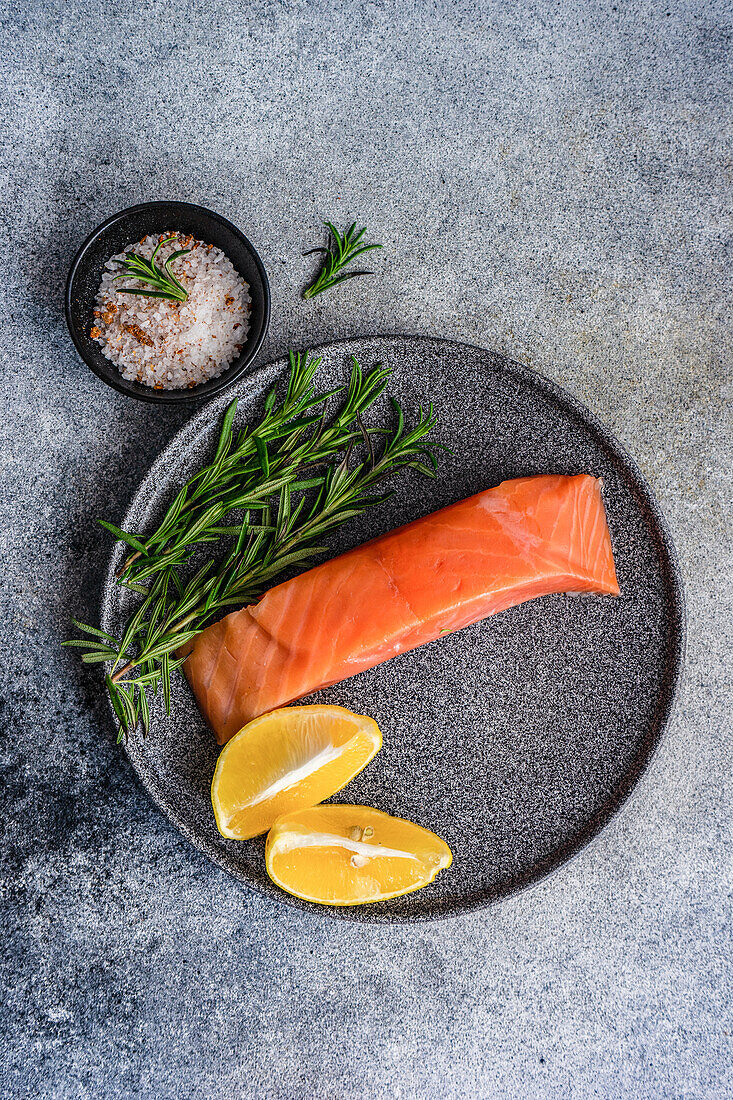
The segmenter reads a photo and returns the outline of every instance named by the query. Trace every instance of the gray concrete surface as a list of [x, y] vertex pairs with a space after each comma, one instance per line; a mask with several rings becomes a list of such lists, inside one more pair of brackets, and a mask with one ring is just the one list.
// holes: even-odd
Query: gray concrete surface
[[[730, 261], [730, 6], [725, 3], [429, 3], [233, 0], [62, 3], [2, 1], [0, 31], [3, 181], [0, 542], [2, 558], [2, 1018], [0, 1091], [10, 1097], [466, 1098], [722, 1098], [731, 1096], [731, 586]], [[58, 648], [71, 610], [94, 616], [107, 544], [92, 519], [119, 515], [147, 464], [186, 416], [128, 402], [89, 376], [67, 339], [62, 313], [62, 285], [72, 252], [91, 227], [115, 209], [160, 195], [199, 201], [232, 217], [258, 244], [271, 275], [275, 311], [265, 355], [351, 333], [409, 331], [455, 337], [499, 349], [561, 381], [611, 426], [647, 472], [673, 529], [687, 583], [689, 626], [687, 673], [675, 720], [633, 803], [576, 861], [536, 889], [481, 915], [412, 929], [362, 928], [310, 917], [247, 892], [207, 864], [150, 805], [114, 744], [96, 679]], [[386, 245], [378, 278], [353, 283], [309, 305], [296, 297], [310, 268], [299, 253], [316, 239], [321, 217], [363, 219]]]

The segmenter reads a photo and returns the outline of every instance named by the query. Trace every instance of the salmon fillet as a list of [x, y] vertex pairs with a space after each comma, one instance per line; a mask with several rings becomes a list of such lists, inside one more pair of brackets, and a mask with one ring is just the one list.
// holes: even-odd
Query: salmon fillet
[[183, 668], [203, 714], [221, 745], [253, 718], [524, 601], [551, 593], [586, 592], [619, 595], [619, 589], [599, 481], [592, 477], [542, 475], [511, 480], [406, 525], [272, 588], [257, 604], [231, 614], [201, 632]]

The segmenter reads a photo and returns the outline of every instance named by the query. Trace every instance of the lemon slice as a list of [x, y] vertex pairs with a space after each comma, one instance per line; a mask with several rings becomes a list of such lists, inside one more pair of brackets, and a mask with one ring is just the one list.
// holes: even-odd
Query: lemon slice
[[379, 901], [416, 891], [434, 880], [439, 871], [450, 866], [453, 857], [446, 843], [433, 833], [411, 822], [390, 816], [367, 806], [340, 805], [320, 805], [286, 814], [277, 820], [269, 833], [266, 849], [266, 868], [271, 879], [288, 893], [316, 903], [347, 906]]
[[242, 840], [266, 832], [277, 818], [287, 812], [315, 805], [341, 789], [368, 764], [382, 745], [381, 731], [373, 720], [336, 706], [301, 706], [276, 710], [253, 720], [229, 741], [219, 756], [212, 782], [211, 795], [217, 826], [223, 837]]

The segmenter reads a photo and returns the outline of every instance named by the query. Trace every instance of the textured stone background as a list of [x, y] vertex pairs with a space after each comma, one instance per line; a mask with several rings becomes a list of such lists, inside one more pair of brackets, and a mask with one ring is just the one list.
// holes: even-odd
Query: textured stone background
[[[529, 3], [212, 0], [1, 2], [2, 277], [0, 542], [2, 557], [2, 1017], [0, 1091], [9, 1097], [345, 1098], [721, 1098], [731, 1096], [731, 735], [730, 416], [730, 78], [731, 9], [728, 3]], [[464, 338], [505, 352], [561, 381], [607, 422], [640, 461], [670, 520], [685, 572], [689, 606], [688, 668], [675, 722], [631, 805], [578, 860], [537, 888], [481, 915], [410, 930], [351, 926], [313, 918], [246, 892], [206, 863], [150, 805], [114, 744], [96, 679], [58, 648], [71, 609], [93, 616], [108, 542], [93, 527], [94, 515], [119, 516], [146, 465], [186, 416], [127, 401], [89, 376], [67, 338], [61, 309], [63, 279], [74, 248], [102, 217], [135, 201], [164, 196], [202, 202], [235, 219], [259, 246], [271, 275], [275, 310], [265, 354], [361, 332], [411, 331]], [[362, 218], [389, 247], [377, 262], [384, 272], [308, 305], [297, 300], [321, 217]]]

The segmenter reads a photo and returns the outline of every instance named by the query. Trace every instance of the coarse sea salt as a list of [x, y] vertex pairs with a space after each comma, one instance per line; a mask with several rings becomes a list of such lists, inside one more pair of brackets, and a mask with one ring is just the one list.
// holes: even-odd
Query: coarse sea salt
[[[162, 235], [151, 235], [130, 245], [107, 261], [95, 304], [91, 336], [99, 344], [104, 355], [116, 365], [124, 378], [158, 389], [191, 388], [221, 374], [241, 352], [249, 329], [251, 305], [249, 286], [221, 249], [172, 230]], [[125, 269], [118, 262], [130, 251], [149, 259], [159, 241], [173, 238], [160, 249], [155, 262], [160, 267], [175, 250], [190, 248], [190, 252], [172, 262], [171, 270], [187, 291], [189, 298], [184, 302], [120, 293], [123, 287], [146, 289], [146, 284], [132, 277], [115, 280]]]

